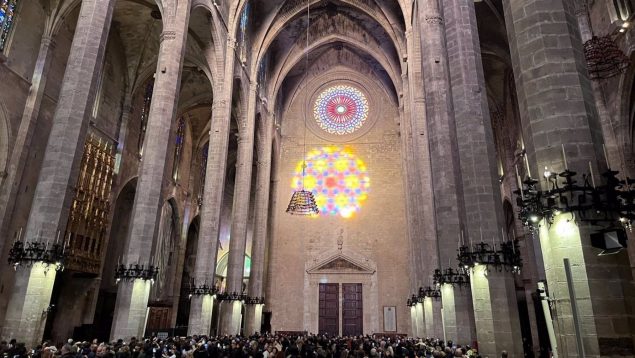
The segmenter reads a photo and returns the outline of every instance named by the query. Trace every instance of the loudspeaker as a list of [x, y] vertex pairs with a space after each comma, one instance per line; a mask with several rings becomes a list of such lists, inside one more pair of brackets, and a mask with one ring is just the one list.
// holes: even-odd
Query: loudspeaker
[[623, 249], [627, 247], [627, 236], [624, 230], [620, 229], [611, 229], [591, 234], [591, 243], [593, 247], [598, 248], [604, 250], [599, 254], [600, 256], [613, 254], [617, 253]]

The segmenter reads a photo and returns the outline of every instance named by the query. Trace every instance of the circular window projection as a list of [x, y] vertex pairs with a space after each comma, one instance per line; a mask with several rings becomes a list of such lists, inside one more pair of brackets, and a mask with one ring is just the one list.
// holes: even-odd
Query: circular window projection
[[343, 148], [335, 146], [327, 146], [309, 151], [306, 156], [306, 169], [303, 183], [302, 169], [303, 161], [299, 162], [295, 169], [295, 174], [292, 180], [292, 189], [297, 190], [306, 189], [314, 194], [321, 215], [338, 215], [344, 218], [349, 218], [359, 211], [366, 200], [370, 189], [370, 181], [365, 163], [360, 159], [348, 148]]
[[315, 120], [321, 129], [331, 134], [340, 135], [352, 134], [363, 126], [368, 117], [369, 111], [369, 104], [366, 97], [358, 88], [348, 85], [337, 85], [328, 88], [322, 91], [315, 100], [314, 109], [314, 114]]

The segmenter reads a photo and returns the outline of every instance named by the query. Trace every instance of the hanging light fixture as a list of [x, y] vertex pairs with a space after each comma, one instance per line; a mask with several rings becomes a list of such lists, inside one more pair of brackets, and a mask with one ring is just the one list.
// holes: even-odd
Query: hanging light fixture
[[319, 214], [319, 210], [313, 192], [305, 190], [304, 185], [306, 162], [306, 106], [308, 95], [308, 90], [306, 86], [308, 75], [309, 39], [310, 21], [310, 0], [307, 0], [307, 26], [306, 37], [305, 60], [305, 77], [304, 79], [305, 85], [304, 89], [305, 93], [303, 112], [304, 112], [304, 139], [303, 144], [304, 148], [303, 152], [302, 175], [302, 189], [294, 192], [291, 199], [286, 212], [293, 215], [312, 216]]
[[584, 52], [587, 63], [589, 73], [592, 80], [599, 80], [611, 78], [621, 74], [627, 70], [630, 64], [630, 60], [618, 46], [613, 39], [611, 35], [605, 36], [594, 36], [584, 44]]

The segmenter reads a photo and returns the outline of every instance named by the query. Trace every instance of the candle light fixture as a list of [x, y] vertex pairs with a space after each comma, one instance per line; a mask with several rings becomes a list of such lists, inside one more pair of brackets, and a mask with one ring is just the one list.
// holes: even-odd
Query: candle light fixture
[[519, 184], [519, 189], [515, 191], [519, 213], [519, 217], [523, 224], [531, 230], [537, 229], [544, 218], [547, 225], [552, 225], [555, 216], [565, 213], [572, 213], [579, 220], [607, 228], [620, 227], [630, 230], [635, 219], [635, 179], [625, 176], [621, 181], [617, 176], [620, 172], [609, 169], [600, 176], [605, 180], [596, 180], [592, 163], [588, 164], [589, 174], [583, 174], [581, 184], [577, 180], [577, 173], [569, 170], [563, 145], [562, 152], [566, 170], [559, 172], [545, 171], [544, 179], [546, 183], [546, 189], [542, 190], [538, 187], [539, 181], [529, 176]]
[[307, 81], [309, 73], [308, 69], [309, 49], [309, 33], [311, 21], [310, 20], [310, 0], [307, 3], [307, 24], [306, 37], [305, 60], [304, 97], [303, 118], [304, 120], [303, 124], [304, 136], [303, 144], [304, 148], [303, 152], [302, 173], [302, 189], [294, 192], [291, 199], [286, 212], [293, 215], [308, 216], [314, 216], [320, 213], [313, 193], [304, 189], [304, 182], [306, 174], [306, 130], [307, 125], [306, 120], [306, 109], [308, 94]]
[[59, 230], [57, 235], [57, 239], [50, 246], [48, 241], [44, 242], [41, 237], [36, 241], [20, 240], [22, 229], [20, 229], [20, 233], [10, 249], [8, 257], [8, 263], [16, 270], [21, 267], [31, 267], [37, 263], [41, 263], [49, 267], [54, 267], [56, 271], [60, 271], [64, 270], [64, 264], [67, 258], [65, 245], [59, 241]]

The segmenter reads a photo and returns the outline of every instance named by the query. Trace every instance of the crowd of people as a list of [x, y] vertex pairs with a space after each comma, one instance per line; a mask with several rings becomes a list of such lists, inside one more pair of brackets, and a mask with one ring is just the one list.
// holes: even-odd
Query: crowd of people
[[[121, 340], [114, 342], [74, 342], [71, 338], [63, 344], [54, 344], [47, 342], [31, 349], [14, 340], [0, 343], [0, 353], [5, 358], [420, 358], [443, 357], [447, 358], [470, 357], [480, 357], [476, 349], [434, 339], [419, 339], [392, 337], [360, 336], [356, 337], [331, 337], [320, 335], [258, 335], [249, 337], [235, 336], [209, 337], [203, 336], [181, 337], [161, 339], [157, 338], [139, 340], [132, 338], [128, 343]], [[502, 357], [508, 356], [504, 351]]]

